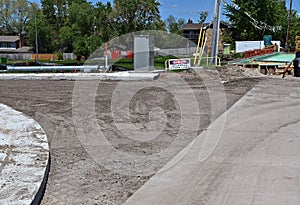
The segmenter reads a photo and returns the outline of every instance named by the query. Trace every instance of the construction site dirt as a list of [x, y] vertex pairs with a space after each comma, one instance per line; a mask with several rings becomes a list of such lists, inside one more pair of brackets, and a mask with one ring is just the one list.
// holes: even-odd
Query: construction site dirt
[[[131, 174], [115, 171], [104, 166], [87, 152], [79, 136], [74, 120], [74, 96], [77, 81], [18, 80], [0, 80], [0, 102], [5, 104], [35, 119], [43, 128], [47, 134], [50, 147], [51, 159], [51, 168], [47, 186], [42, 204], [120, 204], [126, 200], [150, 178], [154, 173], [142, 174]], [[140, 156], [147, 156], [159, 152], [164, 149], [174, 140], [174, 136], [179, 132], [181, 112], [173, 93], [170, 93], [165, 89], [155, 85], [166, 82], [179, 77], [184, 80], [196, 96], [199, 112], [200, 123], [197, 129], [197, 134], [201, 133], [209, 124], [231, 106], [260, 81], [267, 80], [278, 80], [284, 82], [280, 79], [259, 77], [247, 77], [235, 74], [232, 78], [230, 73], [227, 74], [220, 68], [220, 85], [225, 95], [226, 107], [217, 109], [216, 116], [212, 116], [212, 104], [209, 91], [220, 88], [207, 85], [203, 79], [211, 75], [210, 71], [203, 71], [199, 74], [192, 73], [170, 74], [162, 74], [158, 80], [151, 82], [151, 86], [140, 90], [130, 99], [129, 107], [131, 123], [139, 125], [141, 130], [149, 121], [149, 114], [151, 106], [158, 107], [164, 111], [167, 121], [166, 128], [161, 132], [160, 136], [150, 141], [139, 142], [123, 137], [116, 124], [118, 120], [113, 117], [112, 110], [114, 105], [112, 97], [121, 81], [103, 81], [97, 82], [98, 87], [95, 96], [95, 111], [98, 124], [103, 134], [113, 147], [122, 152]], [[192, 141], [195, 136], [187, 134], [170, 152], [169, 156], [162, 156], [150, 164], [153, 172], [158, 171], [163, 166], [176, 154]], [[122, 82], [123, 86], [135, 86], [137, 81]], [[178, 92], [185, 92], [184, 88], [177, 87]], [[94, 129], [88, 127], [85, 129]]]

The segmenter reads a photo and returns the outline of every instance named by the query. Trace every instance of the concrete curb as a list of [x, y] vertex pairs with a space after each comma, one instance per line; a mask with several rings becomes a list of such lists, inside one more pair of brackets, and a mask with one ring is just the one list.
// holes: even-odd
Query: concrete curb
[[134, 81], [139, 80], [152, 81], [158, 79], [158, 78], [160, 74], [158, 73], [149, 73], [129, 72], [118, 72], [114, 73], [30, 73], [14, 74], [8, 73], [4, 74], [0, 74], [0, 79], [7, 80], [115, 80]]
[[50, 158], [49, 147], [46, 134], [40, 125], [36, 121], [13, 109], [0, 103], [0, 185], [1, 189], [0, 196], [0, 204], [31, 204], [33, 205], [40, 204], [46, 187], [50, 166]]

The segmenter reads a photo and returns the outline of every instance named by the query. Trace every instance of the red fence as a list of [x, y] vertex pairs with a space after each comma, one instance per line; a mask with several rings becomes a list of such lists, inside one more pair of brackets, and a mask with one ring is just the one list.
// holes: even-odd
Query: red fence
[[265, 48], [263, 49], [258, 49], [247, 51], [244, 52], [244, 58], [247, 58], [261, 55], [270, 54], [275, 52], [275, 49], [273, 48]]

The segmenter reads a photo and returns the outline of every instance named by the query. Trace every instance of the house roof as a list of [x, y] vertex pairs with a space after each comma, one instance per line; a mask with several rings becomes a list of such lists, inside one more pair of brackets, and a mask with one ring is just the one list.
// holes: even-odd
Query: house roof
[[[213, 26], [213, 22], [209, 23], [190, 23], [183, 26], [182, 30], [200, 30], [198, 29], [202, 28], [206, 29], [207, 27], [212, 28]], [[231, 25], [223, 21], [221, 21], [220, 24], [221, 27], [231, 28]]]
[[0, 36], [0, 42], [15, 42], [21, 39], [20, 38], [19, 36], [18, 36]]
[[202, 28], [208, 25], [208, 23], [187, 23], [189, 24], [185, 24], [182, 29], [183, 30], [199, 30], [202, 26]]

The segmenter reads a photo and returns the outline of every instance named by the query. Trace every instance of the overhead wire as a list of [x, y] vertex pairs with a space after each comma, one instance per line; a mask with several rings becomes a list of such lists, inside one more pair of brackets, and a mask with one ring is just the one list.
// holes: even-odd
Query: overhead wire
[[232, 1], [232, 5], [228, 4], [225, 0], [222, 0], [222, 3], [226, 6], [231, 7], [236, 12], [241, 12], [245, 14], [248, 18], [243, 17], [245, 18], [244, 19], [248, 20], [255, 28], [264, 32], [266, 30], [268, 30], [274, 33], [282, 30], [282, 26], [271, 26], [266, 23], [262, 21], [259, 21], [253, 18], [249, 13], [244, 11], [245, 12], [240, 11], [240, 7], [236, 4], [233, 2]]

